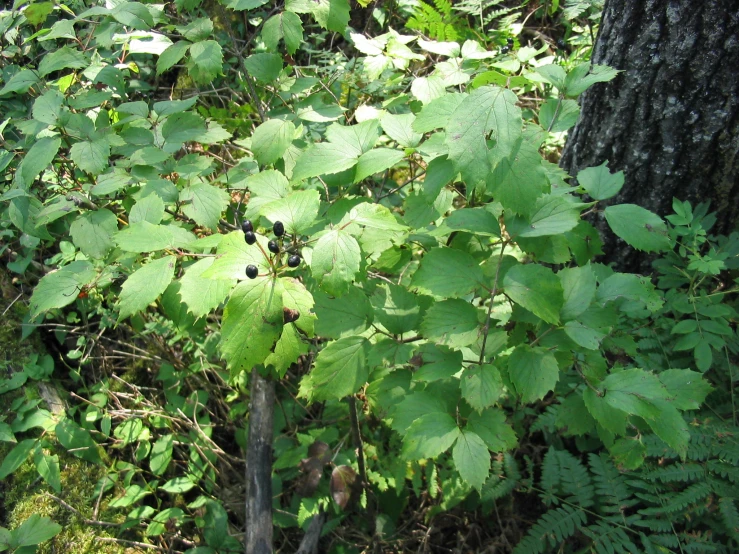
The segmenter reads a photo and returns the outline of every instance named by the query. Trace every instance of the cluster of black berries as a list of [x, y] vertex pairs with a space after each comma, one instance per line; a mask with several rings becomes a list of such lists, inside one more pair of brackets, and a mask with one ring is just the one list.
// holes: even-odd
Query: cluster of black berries
[[[277, 240], [269, 240], [268, 245], [268, 250], [277, 256], [281, 251], [280, 244], [285, 233], [284, 224], [280, 221], [275, 221], [273, 228], [274, 235], [277, 237]], [[244, 220], [242, 224], [242, 229], [244, 233], [245, 242], [249, 245], [253, 245], [257, 240], [251, 220]], [[287, 265], [292, 268], [298, 267], [301, 261], [301, 257], [297, 254], [291, 254], [288, 258]], [[258, 273], [258, 268], [251, 264], [246, 266], [246, 275], [251, 279], [257, 278]]]

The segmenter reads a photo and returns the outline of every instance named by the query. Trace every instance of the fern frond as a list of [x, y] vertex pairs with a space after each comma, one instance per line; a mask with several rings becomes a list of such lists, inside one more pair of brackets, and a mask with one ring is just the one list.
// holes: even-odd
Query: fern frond
[[594, 503], [594, 491], [590, 476], [584, 465], [574, 456], [566, 451], [558, 451], [551, 447], [545, 457], [542, 472], [541, 486], [548, 492], [547, 499], [552, 494], [559, 494], [566, 495], [570, 501], [577, 503], [580, 507], [591, 507]]
[[450, 17], [452, 10], [452, 4], [451, 0], [434, 0], [434, 3], [439, 13], [446, 17]]
[[739, 541], [739, 512], [733, 500], [729, 498], [721, 498], [719, 501], [719, 509], [722, 519], [723, 524], [726, 526], [727, 532], [734, 540]]
[[654, 481], [659, 481], [664, 483], [671, 482], [690, 482], [705, 478], [705, 470], [703, 466], [699, 464], [673, 464], [665, 467], [660, 467], [647, 473], [644, 478]]
[[[498, 460], [493, 462], [492, 469], [490, 476], [484, 485], [480, 494], [483, 505], [491, 504], [490, 509], [492, 509], [491, 503], [498, 499], [506, 496], [513, 492], [513, 491], [519, 483], [521, 476], [516, 461], [510, 454], [505, 453], [502, 461]], [[504, 473], [505, 477], [501, 476]]]
[[629, 536], [622, 527], [615, 526], [605, 521], [601, 521], [596, 524], [583, 528], [582, 533], [591, 538], [593, 542], [592, 546], [598, 554], [629, 554], [636, 553], [640, 551], [635, 544], [631, 541]]
[[666, 519], [641, 519], [634, 522], [634, 525], [648, 529], [653, 533], [667, 533], [672, 531], [672, 525], [670, 521]]
[[575, 534], [586, 522], [586, 515], [582, 510], [569, 506], [563, 506], [546, 512], [528, 532], [522, 541], [514, 549], [513, 554], [540, 554], [545, 551], [548, 543], [554, 545]]
[[713, 460], [709, 460], [706, 465], [707, 468], [710, 473], [718, 475], [734, 483], [739, 483], [739, 467], [719, 461]]
[[671, 496], [667, 500], [667, 504], [661, 507], [647, 508], [640, 510], [639, 513], [643, 515], [657, 515], [677, 512], [690, 506], [694, 506], [707, 497], [712, 491], [710, 484], [706, 482], [699, 482], [688, 487], [679, 493]]
[[624, 509], [633, 506], [637, 501], [632, 496], [624, 478], [607, 455], [603, 454], [599, 455], [592, 453], [589, 456], [589, 464], [591, 471], [594, 475], [593, 479], [596, 491], [604, 512], [619, 513]]

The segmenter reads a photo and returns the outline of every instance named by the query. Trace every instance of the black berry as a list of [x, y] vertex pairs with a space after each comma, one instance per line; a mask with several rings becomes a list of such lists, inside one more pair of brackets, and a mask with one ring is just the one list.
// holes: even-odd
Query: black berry
[[254, 265], [250, 265], [252, 264], [246, 266], [246, 274], [248, 278], [253, 279], [257, 277], [258, 273], [258, 268]]
[[275, 236], [280, 237], [284, 235], [285, 231], [283, 223], [280, 221], [276, 221], [274, 224], [273, 231], [275, 235]]
[[279, 253], [279, 247], [278, 243], [274, 240], [270, 240], [268, 243], [268, 248], [271, 252], [276, 254]]
[[245, 241], [247, 244], [251, 245], [255, 243], [256, 241], [256, 236], [253, 231], [248, 231], [244, 233]]
[[298, 267], [301, 261], [301, 259], [299, 255], [291, 255], [288, 259], [288, 266], [292, 268]]
[[242, 229], [244, 233], [249, 232], [253, 232], [253, 226], [251, 220], [244, 220], [242, 223]]

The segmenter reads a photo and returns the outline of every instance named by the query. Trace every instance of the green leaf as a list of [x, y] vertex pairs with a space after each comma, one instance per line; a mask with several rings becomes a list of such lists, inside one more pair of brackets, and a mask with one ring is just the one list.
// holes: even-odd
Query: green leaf
[[596, 289], [596, 276], [590, 264], [580, 267], [565, 268], [556, 273], [562, 285], [564, 302], [560, 312], [561, 318], [564, 321], [572, 320], [587, 310], [595, 297]]
[[221, 334], [220, 348], [233, 377], [241, 371], [249, 371], [255, 366], [264, 362], [282, 333], [283, 321], [283, 288], [280, 281], [267, 277], [258, 277], [253, 280], [242, 281], [233, 290], [224, 311]]
[[138, 440], [144, 430], [143, 420], [134, 417], [126, 420], [115, 428], [113, 436], [123, 442], [119, 445], [122, 447], [126, 446]]
[[284, 288], [283, 295], [283, 299], [284, 307], [298, 312], [300, 316], [294, 325], [309, 337], [313, 337], [317, 316], [311, 311], [314, 305], [314, 299], [312, 295], [299, 280], [290, 278], [280, 278]]
[[183, 203], [182, 212], [200, 225], [215, 231], [218, 227], [218, 223], [223, 212], [230, 202], [230, 196], [226, 191], [220, 188], [203, 182], [199, 182], [185, 188], [180, 193], [180, 202]]
[[468, 346], [477, 340], [479, 332], [478, 310], [468, 302], [460, 299], [451, 299], [435, 303], [426, 313], [421, 323], [420, 330], [424, 337], [435, 340], [438, 344], [446, 344], [453, 347]]
[[366, 382], [368, 375], [367, 358], [369, 354], [370, 344], [368, 340], [360, 336], [349, 336], [329, 343], [317, 356], [314, 368], [301, 384], [301, 395], [309, 398], [312, 402], [333, 399], [339, 399], [357, 392]]
[[156, 514], [152, 519], [145, 532], [146, 536], [157, 536], [164, 533], [172, 523], [178, 524], [180, 519], [184, 518], [184, 513], [182, 509], [178, 508], [168, 508]]
[[409, 292], [403, 287], [396, 285], [382, 283], [375, 291], [372, 297], [372, 302], [377, 320], [392, 334], [402, 334], [416, 329], [420, 319], [420, 309], [415, 295]]
[[95, 141], [84, 141], [75, 143], [70, 150], [70, 156], [80, 169], [93, 175], [97, 175], [103, 172], [108, 166], [108, 159], [110, 155], [110, 146], [106, 139], [99, 139]]
[[550, 269], [540, 265], [532, 264], [518, 264], [510, 269], [505, 275], [503, 281], [505, 292], [511, 299], [543, 320], [556, 325], [559, 321], [559, 314], [564, 304], [564, 293], [559, 279]]
[[269, 0], [228, 0], [228, 7], [236, 11], [251, 10], [261, 6]]
[[191, 313], [197, 318], [205, 316], [216, 309], [227, 297], [233, 287], [237, 283], [235, 279], [214, 280], [202, 277], [203, 273], [211, 267], [216, 259], [212, 258], [204, 258], [189, 267], [180, 281], [179, 295]]
[[34, 454], [34, 463], [39, 473], [43, 478], [57, 493], [61, 491], [61, 484], [59, 459], [57, 455], [49, 455], [45, 454], [42, 448], [38, 448]]
[[281, 158], [294, 139], [295, 135], [295, 126], [291, 121], [276, 119], [272, 119], [263, 123], [256, 128], [252, 136], [251, 149], [258, 162], [262, 165], [266, 165], [271, 164]]
[[61, 144], [61, 138], [57, 137], [45, 137], [36, 141], [23, 158], [16, 173], [15, 181], [21, 189], [27, 190], [42, 171], [46, 169], [52, 162], [60, 148]]
[[50, 89], [34, 101], [33, 105], [32, 114], [34, 119], [43, 123], [50, 125], [56, 125], [58, 119], [61, 112], [64, 99], [63, 95], [59, 91], [54, 89]]
[[[348, 213], [342, 218], [338, 225], [341, 229], [353, 223], [360, 226], [387, 231], [406, 231], [407, 227], [399, 223], [389, 209], [384, 206], [367, 202], [361, 202], [352, 207]], [[349, 227], [349, 232], [356, 235], [360, 234], [355, 231], [356, 227]]]
[[145, 221], [155, 225], [159, 224], [164, 217], [165, 209], [164, 203], [160, 196], [152, 193], [137, 201], [137, 202], [131, 209], [129, 217], [129, 224]]
[[494, 452], [501, 452], [509, 450], [516, 446], [517, 440], [515, 433], [512, 428], [506, 421], [505, 413], [501, 409], [489, 408], [480, 413], [474, 412], [469, 416], [466, 428], [476, 433], [485, 443], [488, 448]]
[[196, 486], [191, 477], [187, 476], [180, 476], [169, 480], [163, 485], [159, 487], [162, 490], [171, 494], [181, 494], [190, 490]]
[[0, 96], [14, 92], [19, 93], [26, 93], [29, 88], [37, 84], [40, 80], [39, 74], [34, 70], [24, 69], [14, 74], [6, 83], [0, 91]]
[[466, 208], [453, 211], [444, 221], [446, 226], [456, 231], [463, 231], [482, 236], [493, 236], [500, 237], [500, 227], [498, 221], [495, 216], [484, 208]]
[[600, 341], [605, 337], [605, 333], [593, 329], [578, 321], [570, 321], [565, 324], [564, 328], [565, 332], [575, 343], [584, 348], [592, 350], [597, 350], [600, 345]]
[[665, 223], [659, 216], [639, 206], [632, 204], [621, 204], [606, 207], [605, 212], [605, 218], [613, 232], [633, 247], [646, 252], [667, 251], [673, 247], [667, 232]]
[[298, 159], [293, 170], [292, 181], [299, 181], [311, 177], [315, 177], [321, 175], [338, 173], [354, 166], [357, 162], [359, 156], [353, 148], [345, 144], [336, 144], [329, 142], [322, 142], [314, 145], [307, 149]]
[[166, 256], [150, 262], [146, 264], [130, 275], [121, 288], [118, 321], [146, 309], [149, 304], [153, 302], [166, 290], [173, 278], [176, 260], [176, 256]]
[[56, 50], [46, 54], [42, 57], [38, 67], [38, 73], [40, 77], [45, 77], [50, 73], [64, 69], [77, 69], [86, 68], [90, 63], [88, 58], [81, 52], [68, 46], [64, 46]]
[[421, 381], [430, 382], [450, 378], [458, 373], [462, 370], [463, 355], [461, 351], [451, 349], [445, 346], [428, 343], [421, 346], [414, 356], [414, 360], [419, 359], [420, 366], [413, 376], [414, 381]]
[[711, 368], [713, 361], [712, 351], [709, 343], [703, 338], [696, 346], [694, 350], [694, 356], [697, 368], [704, 372]]
[[70, 227], [70, 234], [75, 245], [86, 255], [91, 258], [100, 259], [104, 258], [109, 249], [113, 247], [112, 237], [118, 229], [118, 223], [115, 214], [106, 209], [85, 212], [76, 218]]
[[[247, 265], [256, 265], [261, 275], [269, 271], [269, 266], [263, 254], [257, 245], [247, 245], [244, 240], [244, 234], [240, 231], [234, 231], [223, 237], [219, 242], [217, 256], [211, 267], [203, 272], [202, 276], [206, 279], [229, 280], [242, 280], [246, 278], [245, 269]], [[263, 249], [267, 249], [268, 239], [259, 233], [256, 239]]]
[[100, 454], [98, 450], [98, 446], [88, 431], [82, 428], [73, 421], [65, 417], [56, 425], [55, 432], [58, 440], [60, 444], [74, 455], [80, 458], [96, 464], [101, 463]]
[[638, 368], [633, 368], [610, 374], [602, 381], [601, 386], [605, 393], [604, 398], [609, 405], [628, 414], [634, 414], [648, 420], [652, 420], [658, 417], [661, 411], [653, 402], [670, 399], [669, 393], [656, 375]]
[[461, 433], [454, 420], [448, 413], [426, 413], [411, 423], [403, 439], [402, 456], [408, 460], [417, 460], [436, 457], [449, 449]]
[[276, 80], [279, 76], [283, 68], [283, 63], [281, 55], [270, 53], [260, 53], [250, 55], [244, 60], [243, 64], [247, 71], [252, 76], [258, 81], [264, 83], [269, 83]]
[[419, 133], [426, 133], [439, 128], [447, 127], [455, 111], [468, 95], [464, 93], [449, 93], [433, 100], [423, 107], [416, 117], [412, 124], [413, 130]]
[[57, 271], [48, 274], [41, 279], [34, 289], [30, 301], [30, 316], [33, 320], [40, 314], [49, 310], [66, 306], [75, 301], [83, 286], [89, 284], [97, 275], [92, 265], [85, 261], [75, 261]]
[[187, 67], [189, 74], [196, 83], [201, 84], [207, 84], [223, 73], [223, 53], [220, 44], [214, 40], [205, 40], [191, 45], [189, 51], [190, 55], [187, 61]]
[[[0, 441], [5, 442], [9, 442], [16, 443], [17, 441], [10, 426], [4, 422], [0, 422]], [[7, 390], [3, 390], [3, 392], [7, 392]]]
[[387, 113], [381, 117], [381, 124], [386, 135], [396, 142], [401, 146], [405, 148], [413, 148], [417, 147], [424, 135], [413, 131], [412, 124], [416, 116], [410, 113], [404, 114], [391, 114]]
[[360, 269], [361, 257], [361, 252], [356, 239], [346, 232], [339, 229], [334, 229], [321, 235], [314, 248], [311, 260], [311, 271], [313, 276], [318, 282], [323, 290], [335, 296], [340, 296], [346, 293]]
[[462, 396], [472, 408], [481, 413], [485, 408], [491, 407], [498, 399], [503, 391], [503, 383], [498, 369], [494, 366], [489, 364], [469, 366], [462, 375], [460, 381]]
[[555, 356], [547, 350], [539, 347], [533, 348], [527, 345], [519, 345], [511, 354], [508, 360], [508, 373], [510, 379], [521, 398], [522, 402], [526, 404], [541, 399], [554, 388], [559, 378], [559, 367]]
[[318, 213], [320, 202], [320, 196], [317, 190], [315, 190], [293, 192], [286, 197], [269, 203], [262, 207], [261, 214], [266, 218], [272, 222], [281, 221], [284, 225], [287, 234], [291, 234], [300, 235], [313, 225]]
[[315, 296], [315, 310], [317, 317], [315, 330], [318, 335], [330, 338], [339, 338], [344, 335], [357, 335], [363, 333], [373, 321], [374, 314], [372, 306], [363, 289], [356, 287], [349, 287], [347, 293], [337, 298], [332, 298], [317, 290]]
[[141, 253], [173, 248], [186, 248], [197, 239], [194, 235], [182, 228], [172, 225], [154, 225], [145, 220], [132, 224], [116, 233], [114, 239], [118, 247], [123, 251]]
[[621, 467], [628, 470], [634, 470], [638, 468], [643, 464], [646, 453], [646, 446], [642, 443], [640, 438], [621, 438], [614, 443], [613, 446], [609, 447], [609, 451]]
[[154, 26], [154, 21], [153, 17], [145, 5], [141, 3], [128, 1], [115, 6], [110, 14], [119, 22], [126, 26], [139, 30], [147, 30]]
[[156, 70], [157, 75], [160, 75], [178, 63], [184, 56], [192, 43], [188, 41], [180, 40], [170, 45], [162, 52], [157, 61]]
[[[488, 155], [488, 135], [493, 140], [496, 150], [502, 157], [511, 153], [517, 138], [521, 136], [522, 128], [521, 110], [516, 105], [518, 99], [512, 91], [494, 86], [485, 86], [474, 90], [470, 95], [464, 98], [450, 116], [449, 123], [446, 127], [446, 143], [450, 158], [470, 189], [486, 179], [492, 168]], [[539, 154], [534, 149], [537, 160], [541, 160]]]
[[11, 450], [6, 454], [0, 466], [0, 479], [5, 479], [23, 464], [31, 453], [38, 445], [38, 439], [25, 439], [19, 443]]
[[480, 492], [490, 472], [490, 454], [487, 447], [481, 438], [475, 433], [471, 431], [462, 431], [457, 439], [453, 449], [453, 458], [455, 466], [464, 480]]
[[153, 445], [151, 451], [149, 464], [151, 471], [154, 475], [161, 475], [165, 472], [171, 461], [172, 457], [174, 440], [174, 436], [170, 434], [160, 437]]
[[392, 413], [392, 428], [397, 432], [404, 435], [408, 430], [411, 424], [426, 414], [437, 413], [446, 415], [446, 408], [442, 399], [435, 395], [428, 392], [421, 391], [417, 391], [407, 395], [399, 402]]
[[612, 197], [619, 193], [625, 181], [623, 170], [612, 174], [608, 169], [608, 162], [606, 161], [599, 166], [587, 168], [580, 171], [577, 175], [578, 184], [595, 200], [604, 200]]
[[561, 196], [546, 195], [537, 199], [532, 212], [526, 218], [515, 216], [506, 219], [506, 229], [514, 239], [520, 237], [527, 238], [562, 234], [576, 227], [580, 220], [580, 204], [573, 203]]
[[626, 435], [627, 415], [619, 409], [612, 407], [606, 400], [604, 396], [600, 396], [593, 390], [588, 388], [583, 391], [583, 399], [586, 407], [595, 420], [605, 429], [616, 435]]
[[188, 112], [174, 114], [168, 117], [162, 126], [161, 133], [166, 142], [170, 144], [178, 144], [199, 139], [202, 134], [205, 130], [205, 121], [198, 114]]
[[[23, 522], [19, 527], [12, 531], [12, 542], [16, 548], [21, 547], [35, 546], [50, 539], [62, 531], [62, 527], [46, 517], [42, 517], [35, 513]], [[20, 550], [17, 550], [18, 554], [20, 554]]]
[[359, 182], [368, 177], [391, 168], [405, 158], [405, 154], [403, 151], [386, 148], [378, 148], [369, 151], [358, 157], [356, 168], [356, 172], [354, 178], [355, 183]]
[[[325, 29], [339, 33], [345, 33], [349, 25], [350, 13], [350, 9], [348, 0], [314, 0], [307, 3], [310, 12], [313, 16], [318, 24]], [[288, 3], [286, 8], [290, 9], [290, 4]]]
[[482, 270], [473, 257], [464, 251], [440, 247], [429, 250], [422, 259], [419, 268], [412, 277], [412, 286], [420, 292], [441, 297], [462, 297], [472, 292], [483, 283], [483, 275]]
[[292, 364], [296, 363], [299, 357], [307, 353], [310, 347], [301, 338], [294, 323], [283, 326], [282, 334], [275, 346], [273, 351], [265, 360], [264, 365], [267, 367], [273, 367], [278, 377], [282, 378]]
[[280, 39], [284, 39], [285, 48], [292, 56], [298, 49], [303, 37], [303, 28], [301, 19], [298, 15], [290, 11], [285, 11], [266, 20], [261, 32], [262, 37], [268, 49], [275, 51], [278, 49], [278, 44]]
[[669, 446], [682, 455], [686, 453], [690, 437], [687, 423], [676, 407], [669, 401], [656, 400], [652, 402], [659, 411], [653, 419], [648, 419], [647, 422], [653, 431]]
[[588, 61], [577, 66], [568, 73], [564, 82], [564, 87], [560, 90], [569, 97], [576, 97], [583, 93], [586, 89], [598, 82], [607, 82], [615, 78], [620, 71], [605, 65], [592, 64]]
[[228, 514], [221, 504], [221, 503], [214, 500], [208, 500], [203, 520], [204, 521], [203, 534], [207, 544], [214, 549], [218, 549], [225, 543], [227, 539], [230, 539], [229, 532]]
[[521, 137], [509, 148], [510, 154], [505, 157], [501, 157], [502, 153], [498, 149], [491, 151], [490, 156], [495, 159], [491, 162], [495, 168], [487, 180], [488, 190], [504, 207], [518, 214], [530, 215], [536, 208], [536, 200], [548, 189], [548, 182], [542, 160], [537, 148]]

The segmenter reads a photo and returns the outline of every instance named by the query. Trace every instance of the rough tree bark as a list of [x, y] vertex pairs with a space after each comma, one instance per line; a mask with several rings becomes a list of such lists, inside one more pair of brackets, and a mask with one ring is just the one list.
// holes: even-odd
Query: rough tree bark
[[245, 550], [246, 554], [269, 554], [273, 553], [272, 542], [273, 536], [272, 513], [272, 493], [271, 478], [272, 468], [273, 418], [275, 399], [275, 380], [263, 378], [257, 370], [253, 368], [251, 379], [249, 418], [249, 433], [247, 442], [246, 465], [246, 511]]
[[[607, 0], [592, 57], [592, 63], [609, 65], [624, 72], [609, 83], [596, 85], [582, 96], [580, 120], [570, 134], [560, 164], [573, 176], [581, 169], [608, 161], [611, 171], [624, 170], [626, 179], [622, 192], [611, 203], [636, 203], [662, 216], [669, 214], [673, 197], [694, 202], [709, 200], [719, 220], [713, 232], [729, 234], [739, 221], [739, 51], [739, 2], [735, 0]], [[615, 237], [602, 220], [594, 222], [601, 229], [607, 261], [614, 261], [621, 270], [650, 271], [646, 258]]]

